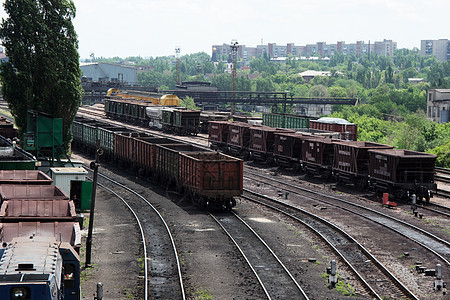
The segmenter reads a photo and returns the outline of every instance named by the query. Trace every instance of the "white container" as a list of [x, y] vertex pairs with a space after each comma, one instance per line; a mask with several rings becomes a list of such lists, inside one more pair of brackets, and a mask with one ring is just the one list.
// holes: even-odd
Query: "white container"
[[58, 167], [56, 168], [50, 168], [50, 176], [53, 180], [52, 184], [57, 186], [66, 193], [70, 198], [71, 181], [85, 181], [88, 173], [83, 167]]

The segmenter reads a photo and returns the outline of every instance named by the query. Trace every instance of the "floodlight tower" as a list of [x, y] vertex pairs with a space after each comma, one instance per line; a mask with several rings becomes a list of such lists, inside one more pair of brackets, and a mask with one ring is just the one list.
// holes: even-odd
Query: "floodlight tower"
[[180, 81], [180, 50], [181, 52], [180, 47], [176, 47], [175, 50], [176, 56], [175, 54], [176, 60], [176, 83], [178, 84], [182, 83]]
[[[233, 93], [233, 99], [236, 97], [235, 93], [237, 89], [237, 82], [236, 84], [237, 78], [237, 56], [238, 44], [237, 40], [232, 40], [230, 45], [231, 49], [232, 63], [232, 69], [231, 76], [232, 74], [231, 83], [231, 89]], [[236, 103], [232, 101], [231, 108], [231, 114], [234, 115], [236, 110]]]

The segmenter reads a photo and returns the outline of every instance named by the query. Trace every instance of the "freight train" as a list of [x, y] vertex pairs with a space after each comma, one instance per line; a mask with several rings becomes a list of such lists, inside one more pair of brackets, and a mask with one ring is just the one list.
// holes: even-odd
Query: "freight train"
[[72, 146], [83, 151], [94, 153], [97, 149], [97, 140], [100, 139], [100, 147], [103, 151], [101, 159], [115, 163], [124, 168], [128, 168], [145, 177], [170, 187], [189, 196], [192, 201], [202, 207], [226, 209], [230, 209], [236, 205], [235, 197], [243, 193], [243, 161], [234, 157], [212, 151], [206, 148], [197, 147], [168, 138], [163, 138], [142, 132], [130, 130], [122, 127], [112, 126], [102, 122], [92, 121], [85, 119], [77, 119], [72, 123], [73, 142]]
[[[398, 198], [407, 198], [413, 195], [428, 202], [437, 187], [434, 181], [435, 162], [437, 157], [435, 155], [406, 150], [395, 149], [391, 146], [371, 142], [342, 140], [323, 136], [321, 132], [315, 134], [298, 132], [287, 129], [277, 129], [265, 126], [253, 126], [247, 123], [222, 121], [223, 122], [210, 122], [209, 138], [210, 148], [246, 159], [257, 160], [292, 168], [298, 171], [333, 179], [339, 182], [356, 184], [360, 188], [389, 193]], [[353, 133], [352, 138], [357, 136]]]
[[[80, 262], [79, 251], [81, 244], [81, 232], [73, 201], [61, 190], [56, 186], [49, 184], [53, 181], [41, 171], [25, 169], [23, 170], [0, 170], [0, 197], [1, 201], [0, 216], [0, 240], [2, 244], [0, 248], [0, 299], [72, 299], [77, 300], [81, 298], [80, 285]], [[3, 161], [9, 161], [8, 156], [0, 156]], [[21, 167], [26, 168], [22, 163]]]
[[[156, 129], [169, 133], [183, 135], [195, 135], [201, 132], [207, 134], [209, 126], [208, 122], [214, 120], [228, 120], [230, 113], [222, 112], [217, 112], [194, 110], [189, 110], [185, 108], [170, 104], [178, 103], [178, 97], [173, 95], [165, 95], [161, 97], [161, 103], [166, 103], [163, 105], [156, 105], [152, 102], [132, 99], [118, 99], [110, 98], [104, 99], [104, 108], [106, 116], [109, 118]], [[171, 99], [169, 102], [166, 98]]]

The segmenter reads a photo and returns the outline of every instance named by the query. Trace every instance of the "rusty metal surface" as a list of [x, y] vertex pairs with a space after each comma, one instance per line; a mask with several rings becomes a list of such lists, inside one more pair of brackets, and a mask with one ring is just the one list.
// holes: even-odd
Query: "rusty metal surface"
[[50, 177], [41, 171], [35, 170], [0, 170], [0, 184], [50, 184], [54, 181]]
[[9, 242], [14, 238], [22, 236], [30, 236], [34, 235], [39, 236], [46, 236], [55, 237], [57, 241], [67, 242], [77, 248], [81, 246], [81, 231], [78, 222], [68, 221], [70, 222], [58, 222], [52, 221], [48, 222], [42, 221], [18, 221], [20, 222], [4, 223], [0, 223], [0, 242]]
[[243, 161], [221, 153], [215, 152], [201, 152], [199, 153], [181, 153], [178, 173], [180, 182], [185, 187], [201, 196], [210, 197], [224, 198], [241, 195], [243, 187], [242, 175], [243, 169]]
[[5, 218], [20, 218], [31, 217], [46, 218], [65, 217], [76, 218], [76, 213], [74, 203], [68, 199], [14, 199], [3, 201], [0, 210], [0, 219]]
[[58, 199], [70, 199], [59, 187], [52, 185], [23, 185], [9, 184], [0, 185], [0, 196], [2, 201], [14, 199], [47, 199], [51, 200]]
[[369, 155], [368, 150], [373, 149], [392, 149], [393, 146], [370, 142], [362, 141], [340, 141], [334, 143], [334, 162], [333, 169], [336, 170], [357, 176], [367, 176], [369, 172]]
[[432, 154], [400, 149], [374, 149], [368, 151], [370, 159], [369, 173], [371, 177], [383, 180], [392, 183], [430, 183], [434, 182], [435, 163], [437, 156]]
[[273, 152], [274, 142], [274, 133], [279, 132], [285, 132], [294, 133], [294, 131], [287, 129], [277, 129], [272, 127], [266, 126], [254, 126], [250, 128], [250, 140], [249, 149], [253, 151], [262, 152], [265, 154], [269, 154]]
[[230, 123], [226, 121], [210, 121], [209, 124], [209, 135], [208, 139], [210, 142], [223, 143], [227, 144], [228, 137], [229, 125]]
[[237, 147], [244, 148], [248, 148], [250, 140], [250, 129], [251, 125], [247, 123], [239, 122], [234, 122], [229, 124], [229, 130], [228, 145], [239, 146]]

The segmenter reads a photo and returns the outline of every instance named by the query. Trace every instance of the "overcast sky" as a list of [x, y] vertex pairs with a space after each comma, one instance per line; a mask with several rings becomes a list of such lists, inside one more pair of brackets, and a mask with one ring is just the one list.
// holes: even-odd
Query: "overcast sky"
[[[450, 39], [449, 23], [450, 1], [446, 0], [307, 0], [228, 0], [224, 1], [206, 0], [74, 0], [77, 10], [77, 14], [74, 23], [78, 35], [80, 58], [88, 58], [91, 52], [97, 57], [123, 57], [134, 56], [151, 57], [173, 55], [176, 47], [180, 47], [181, 55], [204, 51], [211, 55], [211, 45], [229, 43], [235, 38], [239, 44], [250, 46], [270, 43], [304, 45], [321, 41], [331, 44], [341, 41], [352, 43], [361, 40], [367, 42], [381, 41], [386, 38], [398, 42], [398, 48], [420, 48], [420, 39]], [[0, 18], [8, 17], [3, 10], [4, 0], [0, 0], [2, 4]]]

